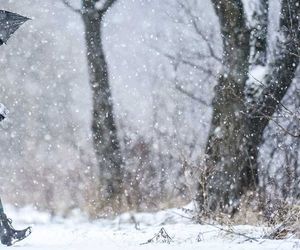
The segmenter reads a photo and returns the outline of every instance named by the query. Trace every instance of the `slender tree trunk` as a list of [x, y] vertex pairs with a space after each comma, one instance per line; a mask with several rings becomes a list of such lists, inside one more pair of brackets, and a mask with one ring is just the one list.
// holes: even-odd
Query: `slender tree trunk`
[[[248, 72], [256, 65], [266, 66], [266, 49], [267, 45], [266, 36], [261, 35], [267, 30], [267, 9], [260, 11], [256, 17], [260, 28], [250, 31], [247, 26], [242, 0], [212, 0], [215, 10], [220, 22], [224, 53], [223, 58], [224, 72], [220, 77], [215, 90], [215, 96], [213, 102], [213, 117], [206, 150], [206, 166], [210, 170], [206, 177], [206, 188], [200, 185], [200, 191], [197, 198], [200, 208], [204, 208], [205, 204], [212, 210], [222, 210], [226, 212], [234, 212], [238, 206], [241, 196], [249, 190], [254, 190], [258, 182], [258, 155], [259, 147], [262, 142], [263, 133], [277, 107], [278, 103], [283, 97], [293, 79], [299, 60], [295, 55], [299, 54], [299, 50], [291, 42], [283, 41], [280, 45], [280, 50], [275, 60], [267, 66], [271, 69], [265, 78], [265, 84], [259, 96], [255, 93], [250, 96], [252, 100], [251, 105], [247, 100], [245, 93], [249, 85]], [[280, 26], [284, 38], [299, 36], [299, 5], [296, 0], [283, 0]], [[267, 8], [268, 3], [261, 4], [262, 9]], [[287, 23], [288, 19], [294, 24], [291, 28]], [[290, 27], [289, 32], [283, 27]], [[288, 8], [293, 8], [292, 11], [287, 12]], [[250, 61], [252, 65], [248, 66]]]
[[114, 115], [112, 97], [109, 82], [108, 69], [103, 49], [101, 27], [102, 16], [96, 12], [88, 12], [82, 15], [85, 29], [85, 37], [87, 49], [87, 55], [90, 80], [90, 84], [93, 96], [93, 106], [92, 129], [94, 146], [99, 166], [100, 171], [101, 201], [104, 207], [108, 205], [112, 207], [114, 211], [118, 211], [120, 208], [119, 206], [122, 193], [122, 183], [123, 179], [122, 168], [122, 160]]

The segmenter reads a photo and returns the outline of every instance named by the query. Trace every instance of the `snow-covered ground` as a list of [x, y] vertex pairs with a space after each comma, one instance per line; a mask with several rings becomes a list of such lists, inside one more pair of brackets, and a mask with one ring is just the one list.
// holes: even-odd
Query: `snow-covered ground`
[[[9, 208], [7, 214], [14, 219], [14, 224], [16, 228], [21, 228], [30, 224], [33, 228], [33, 233], [26, 239], [12, 247], [24, 250], [32, 250], [39, 249], [48, 250], [64, 249], [85, 250], [92, 249], [115, 250], [119, 249], [128, 250], [146, 249], [165, 250], [184, 250], [196, 249], [211, 250], [221, 250], [226, 249], [239, 250], [274, 249], [283, 250], [300, 249], [300, 241], [291, 237], [284, 240], [271, 240], [259, 239], [265, 233], [267, 229], [249, 226], [235, 226], [232, 231], [244, 234], [250, 237], [255, 237], [259, 241], [251, 241], [243, 236], [229, 233], [212, 226], [194, 224], [188, 219], [183, 217], [184, 213], [179, 209], [172, 209], [151, 214], [147, 213], [132, 214], [124, 214], [113, 220], [103, 219], [94, 222], [90, 222], [82, 216], [77, 215], [70, 219], [66, 219], [56, 218], [51, 220], [47, 214], [39, 213], [29, 208], [25, 208], [19, 211]], [[162, 227], [164, 228], [172, 240], [169, 244], [161, 241], [148, 243], [146, 242], [151, 239], [160, 231]], [[6, 246], [0, 246], [1, 249]]]

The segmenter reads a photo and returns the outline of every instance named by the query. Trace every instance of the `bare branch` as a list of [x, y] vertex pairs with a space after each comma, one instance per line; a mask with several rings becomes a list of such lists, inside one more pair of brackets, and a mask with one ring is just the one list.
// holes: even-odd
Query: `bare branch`
[[290, 52], [290, 54], [300, 58], [300, 54], [295, 54], [297, 53]]
[[281, 124], [271, 117], [269, 119], [272, 121], [280, 128], [287, 134], [295, 138], [300, 138], [300, 133], [296, 134], [293, 133], [284, 128]]
[[[268, 93], [269, 97], [271, 98], [279, 105], [287, 111], [290, 115], [294, 115], [294, 113], [280, 101], [271, 93]], [[263, 82], [259, 80], [251, 74], [249, 73], [250, 76], [258, 83], [262, 86], [266, 88], [267, 87]]]
[[203, 221], [199, 218], [200, 221], [199, 221], [201, 224], [208, 225], [217, 229], [221, 231], [239, 236], [241, 236], [247, 239], [248, 240], [254, 241], [258, 242], [258, 239], [247, 235], [243, 233], [237, 232], [234, 231], [233, 228], [229, 229], [226, 229], [222, 227], [218, 226], [208, 222]]
[[278, 127], [284, 131], [284, 132], [292, 137], [296, 138], [300, 138], [300, 133], [296, 134], [295, 134], [291, 132], [287, 130], [289, 129], [284, 128], [281, 124], [272, 117], [270, 116], [264, 115], [266, 114], [261, 114], [261, 118], [266, 118], [271, 121], [275, 123]]
[[99, 12], [100, 15], [105, 14], [108, 10], [108, 9], [112, 7], [112, 5], [118, 0], [106, 0], [102, 7], [103, 8], [100, 8], [98, 12]]
[[200, 70], [205, 73], [216, 78], [217, 78], [217, 77], [211, 70], [204, 67], [198, 64], [196, 64], [190, 61], [184, 60], [186, 59], [181, 59], [180, 62], [186, 65], [188, 65], [193, 68], [196, 69]]
[[183, 89], [183, 87], [177, 84], [175, 85], [175, 89], [184, 94], [195, 101], [196, 101], [206, 106], [209, 106], [209, 104], [205, 101], [199, 97], [196, 96], [192, 93]]
[[193, 8], [191, 6], [187, 6], [179, 1], [177, 1], [180, 6], [188, 16], [189, 16], [195, 31], [197, 31], [196, 32], [206, 44], [210, 54], [212, 58], [213, 58], [219, 62], [222, 62], [222, 59], [216, 55], [212, 46], [208, 38], [204, 35], [202, 31], [199, 27], [197, 23], [197, 19], [199, 19], [192, 13], [191, 9]]
[[[158, 48], [151, 46], [152, 49], [161, 55], [162, 55], [169, 59], [174, 63], [178, 63], [176, 64], [183, 63], [181, 64], [187, 65], [195, 69], [197, 69], [207, 74], [216, 78], [218, 77], [211, 71], [213, 70], [208, 69], [205, 67], [201, 65], [195, 63], [190, 60], [184, 59], [180, 57], [181, 58], [176, 58], [175, 56], [163, 51]], [[197, 59], [201, 59], [200, 56], [202, 55], [198, 54], [199, 58]]]
[[82, 9], [78, 9], [71, 5], [69, 1], [67, 0], [62, 0], [62, 3], [74, 12], [81, 15], [83, 14], [83, 10]]

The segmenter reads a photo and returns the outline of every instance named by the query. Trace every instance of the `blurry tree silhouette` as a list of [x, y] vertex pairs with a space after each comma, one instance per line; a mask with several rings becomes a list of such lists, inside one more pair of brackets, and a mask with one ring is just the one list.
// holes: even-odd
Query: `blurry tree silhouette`
[[93, 97], [93, 113], [92, 128], [94, 147], [100, 172], [100, 208], [108, 207], [116, 211], [120, 209], [120, 202], [122, 194], [122, 184], [123, 180], [122, 161], [119, 142], [116, 125], [113, 112], [113, 104], [111, 90], [109, 83], [109, 79], [108, 68], [103, 49], [102, 36], [102, 23], [104, 16], [109, 9], [117, 0], [108, 0], [104, 1], [94, 0], [82, 0], [81, 8], [78, 9], [72, 6], [69, 1], [63, 0], [63, 3], [82, 17], [85, 29], [86, 53], [87, 57], [90, 81]]

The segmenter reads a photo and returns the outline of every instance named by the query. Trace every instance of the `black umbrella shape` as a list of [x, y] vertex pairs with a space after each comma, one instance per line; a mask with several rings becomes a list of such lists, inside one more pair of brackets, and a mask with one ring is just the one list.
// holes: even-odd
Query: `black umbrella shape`
[[4, 43], [6, 43], [12, 34], [25, 22], [31, 18], [29, 18], [25, 17], [18, 14], [3, 10], [0, 10], [0, 46]]

